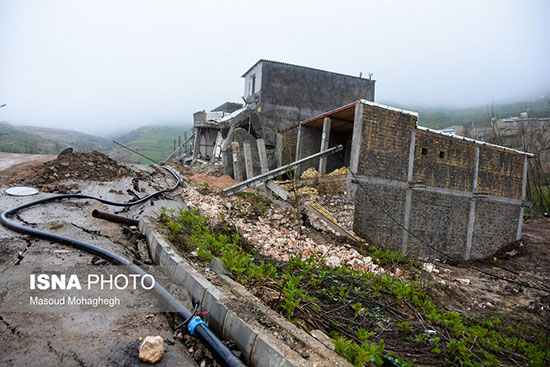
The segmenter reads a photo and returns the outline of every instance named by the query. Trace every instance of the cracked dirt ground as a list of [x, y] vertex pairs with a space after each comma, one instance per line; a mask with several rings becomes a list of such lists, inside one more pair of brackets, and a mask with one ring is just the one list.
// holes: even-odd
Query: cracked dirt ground
[[[185, 345], [173, 337], [172, 322], [165, 314], [134, 311], [128, 309], [109, 312], [86, 309], [80, 312], [28, 312], [16, 311], [0, 313], [0, 342], [2, 349], [0, 356], [0, 365], [15, 366], [28, 365], [61, 366], [114, 366], [147, 365], [138, 359], [139, 337], [144, 338], [149, 335], [161, 335], [164, 340], [165, 354], [156, 366], [192, 366], [196, 365], [190, 356]], [[135, 243], [122, 226], [91, 217], [92, 209], [108, 210], [107, 206], [91, 201], [75, 200], [73, 201], [55, 202], [25, 210], [15, 220], [30, 226], [92, 243], [128, 258], [134, 258], [136, 253]], [[19, 266], [49, 266], [82, 265], [91, 266], [92, 255], [61, 245], [28, 237], [0, 226], [0, 259], [1, 277], [9, 277], [10, 269]], [[125, 192], [133, 187], [131, 176], [111, 182], [74, 182], [83, 193], [101, 197], [115, 201], [128, 201], [132, 197]], [[22, 157], [12, 158], [12, 164], [0, 157], [0, 212], [22, 203], [51, 195], [42, 193], [29, 197], [13, 197], [5, 194], [5, 178], [13, 164], [28, 168], [27, 159], [33, 160], [34, 156]], [[123, 214], [132, 218], [167, 205], [160, 200], [138, 206]], [[174, 182], [159, 173], [144, 166], [138, 168], [148, 170], [154, 184], [169, 188]], [[50, 230], [50, 223], [63, 221], [63, 227]], [[145, 189], [141, 196], [156, 191], [152, 186], [144, 185]]]

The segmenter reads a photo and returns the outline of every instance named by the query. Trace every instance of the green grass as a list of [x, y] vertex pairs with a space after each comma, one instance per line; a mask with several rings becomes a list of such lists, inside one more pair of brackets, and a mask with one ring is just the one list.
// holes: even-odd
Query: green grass
[[57, 154], [63, 149], [71, 145], [75, 151], [82, 152], [87, 152], [95, 150], [105, 153], [109, 151], [115, 144], [106, 139], [70, 130], [55, 129], [26, 126], [14, 126], [0, 121], [0, 151], [14, 153], [47, 154]]
[[[122, 139], [125, 145], [154, 160], [158, 162], [167, 158], [169, 154], [173, 152], [174, 148], [174, 138], [177, 145], [178, 135], [183, 143], [185, 134], [189, 137], [192, 133], [192, 129], [182, 123], [182, 126], [145, 126], [132, 133], [133, 140], [129, 141]], [[150, 161], [136, 154], [131, 153], [139, 163], [146, 164], [152, 163]]]

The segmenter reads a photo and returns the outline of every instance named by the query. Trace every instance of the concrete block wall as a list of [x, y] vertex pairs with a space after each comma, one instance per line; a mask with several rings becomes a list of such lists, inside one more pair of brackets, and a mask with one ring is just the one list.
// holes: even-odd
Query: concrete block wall
[[479, 167], [478, 192], [491, 195], [520, 199], [522, 190], [523, 172], [524, 159], [521, 155], [510, 152], [497, 150], [489, 147], [481, 147], [480, 152]]
[[[450, 255], [464, 259], [481, 259], [492, 255], [500, 248], [520, 237], [525, 195], [527, 156], [522, 153], [455, 138], [416, 127], [417, 116], [413, 113], [362, 102], [363, 114], [356, 114], [355, 124], [361, 125], [361, 135], [354, 133], [353, 144], [359, 146], [358, 158], [355, 169], [359, 182], [366, 188], [371, 196], [398, 221], [429, 244]], [[352, 185], [355, 199], [354, 231], [367, 240], [403, 253], [421, 257], [435, 256], [434, 251], [419, 243], [396, 223], [389, 219], [358, 185]]]
[[[353, 231], [368, 242], [389, 248], [397, 252], [401, 252], [402, 229], [397, 226], [388, 216], [384, 214], [380, 208], [364, 194], [361, 189], [358, 189], [355, 199], [355, 209]], [[403, 214], [405, 209], [406, 191], [403, 186], [392, 185], [384, 183], [375, 183], [374, 180], [362, 179], [361, 183], [369, 192], [373, 198], [378, 203], [389, 212], [391, 216], [399, 220], [403, 218]]]
[[361, 98], [372, 101], [374, 100], [375, 81], [373, 80], [288, 64], [263, 60], [261, 70], [262, 78], [258, 104], [261, 109], [260, 119], [266, 144], [274, 144], [276, 130], [280, 131], [294, 125], [298, 122], [316, 116], [343, 105], [351, 103]]
[[[412, 189], [412, 201], [409, 227], [411, 231], [441, 251], [453, 256], [463, 258], [466, 250], [468, 227], [470, 200], [468, 197]], [[409, 235], [407, 250], [414, 256], [433, 256], [440, 258], [441, 256], [432, 250], [428, 249], [410, 236]], [[400, 238], [398, 243], [402, 244], [402, 238]]]
[[434, 136], [428, 132], [421, 131], [417, 131], [416, 136], [414, 168], [413, 183], [421, 183], [429, 186], [466, 191], [471, 191], [473, 183], [473, 173], [475, 166], [476, 149], [475, 145], [470, 142], [466, 142], [458, 141], [449, 137], [439, 136]]
[[495, 201], [485, 198], [476, 199], [475, 210], [475, 221], [472, 244], [471, 255], [471, 259], [482, 259], [491, 256], [504, 245], [514, 241], [516, 237], [518, 226], [518, 218], [523, 215], [520, 204], [513, 204]]
[[411, 131], [415, 128], [417, 117], [413, 115], [407, 114], [377, 106], [368, 105], [364, 105], [363, 124], [359, 164], [357, 174], [394, 180], [407, 181], [407, 173], [409, 158], [409, 149], [411, 138]]

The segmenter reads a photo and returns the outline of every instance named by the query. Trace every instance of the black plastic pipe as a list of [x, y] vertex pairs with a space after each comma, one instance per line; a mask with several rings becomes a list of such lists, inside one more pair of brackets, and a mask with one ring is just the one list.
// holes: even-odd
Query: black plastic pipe
[[[124, 266], [129, 272], [143, 276], [147, 274], [144, 270], [127, 259], [117, 254], [86, 242], [23, 226], [8, 219], [8, 217], [14, 215], [24, 209], [34, 206], [54, 201], [65, 199], [80, 199], [95, 200], [107, 205], [127, 207], [143, 203], [151, 198], [161, 194], [173, 191], [180, 185], [181, 180], [177, 172], [169, 166], [160, 166], [172, 174], [177, 181], [172, 188], [163, 190], [156, 192], [136, 201], [125, 203], [119, 203], [87, 195], [77, 194], [71, 194], [57, 195], [29, 202], [7, 210], [0, 214], [0, 220], [3, 225], [15, 231], [50, 241], [68, 245], [77, 249], [82, 250], [105, 259], [115, 264]], [[205, 324], [200, 323], [195, 327], [194, 332], [211, 350], [214, 354], [216, 358], [226, 366], [233, 367], [242, 367], [246, 366], [212, 333]], [[163, 287], [159, 284], [155, 282], [153, 289], [156, 294], [164, 304], [174, 310], [182, 319], [186, 320], [192, 316], [192, 313], [180, 302], [175, 298]], [[148, 277], [144, 280], [148, 281]]]
[[126, 224], [132, 226], [138, 226], [139, 224], [139, 220], [118, 215], [107, 212], [94, 209], [92, 212], [92, 217], [107, 220], [112, 222]]

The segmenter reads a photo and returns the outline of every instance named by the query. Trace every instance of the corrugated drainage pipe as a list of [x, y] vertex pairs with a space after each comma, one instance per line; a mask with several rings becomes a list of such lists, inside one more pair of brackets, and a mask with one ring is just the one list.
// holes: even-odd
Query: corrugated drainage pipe
[[[0, 215], [0, 220], [4, 226], [21, 233], [27, 234], [50, 241], [68, 245], [77, 249], [82, 250], [105, 259], [117, 265], [124, 265], [129, 272], [143, 276], [147, 274], [143, 269], [132, 263], [127, 259], [112, 252], [91, 244], [78, 240], [54, 234], [23, 226], [9, 220], [8, 217], [14, 215], [24, 209], [34, 206], [54, 201], [65, 199], [80, 199], [95, 200], [107, 205], [123, 207], [127, 207], [143, 203], [153, 197], [161, 194], [173, 191], [180, 185], [181, 181], [177, 172], [169, 166], [160, 166], [172, 174], [177, 181], [175, 185], [171, 189], [161, 190], [136, 201], [127, 203], [118, 203], [91, 196], [79, 194], [72, 194], [58, 195], [29, 202], [7, 210]], [[244, 367], [245, 365], [210, 331], [205, 323], [193, 320], [190, 325], [190, 331], [198, 336], [211, 350], [218, 360], [226, 366], [235, 367]], [[192, 313], [180, 302], [175, 298], [163, 287], [156, 282], [153, 289], [160, 300], [175, 311], [184, 320], [190, 319]], [[144, 278], [148, 281], [149, 277]]]

